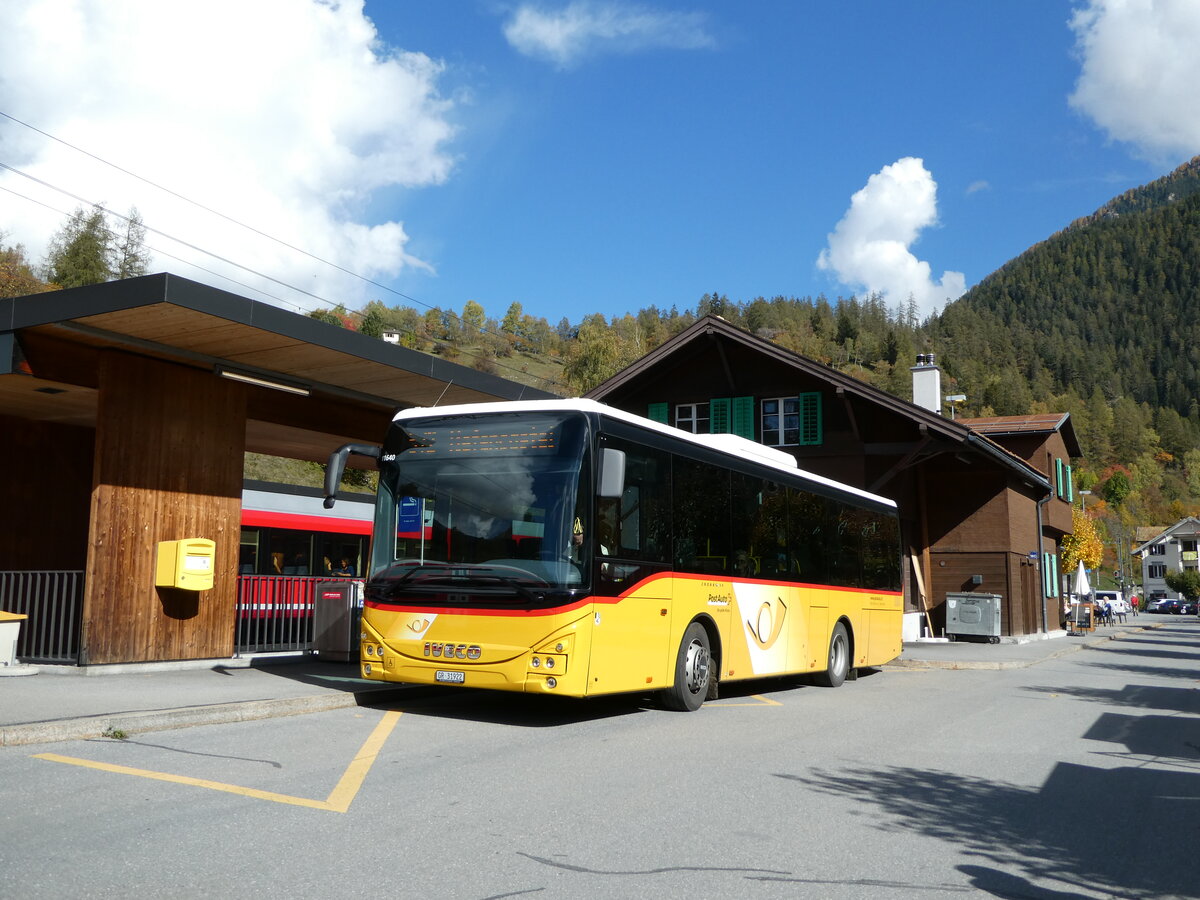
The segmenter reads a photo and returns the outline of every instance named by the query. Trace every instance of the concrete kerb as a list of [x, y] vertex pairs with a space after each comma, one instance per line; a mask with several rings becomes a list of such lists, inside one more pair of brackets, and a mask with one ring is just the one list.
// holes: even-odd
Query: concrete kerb
[[[0, 746], [15, 746], [97, 738], [122, 733], [129, 734], [176, 729], [200, 725], [223, 724], [313, 713], [351, 707], [393, 702], [401, 697], [411, 698], [422, 686], [397, 685], [356, 692], [331, 692], [307, 696], [240, 701], [153, 710], [133, 711], [0, 726]], [[1159, 627], [1166, 623], [1149, 623], [1138, 627], [1092, 637], [1080, 643], [1072, 643], [1026, 659], [1008, 660], [898, 659], [888, 663], [887, 667], [918, 669], [999, 670], [1028, 667], [1124, 636]], [[152, 667], [139, 665], [125, 670], [146, 671]], [[234, 666], [254, 665], [249, 660], [236, 662]], [[178, 668], [198, 668], [197, 662], [193, 662]], [[220, 660], [221, 665], [230, 665], [230, 660]], [[163, 669], [160, 663], [153, 668]]]
[[311, 696], [244, 701], [155, 710], [123, 712], [50, 721], [0, 726], [0, 746], [13, 746], [56, 742], [175, 729], [201, 725], [223, 724], [313, 713], [389, 701], [407, 692], [400, 687], [355, 693], [333, 693]]
[[1165, 623], [1149, 623], [1133, 628], [1126, 628], [1111, 634], [1095, 635], [1081, 642], [1066, 645], [1028, 659], [1006, 660], [968, 660], [908, 659], [898, 658], [887, 663], [885, 667], [921, 669], [974, 670], [1004, 670], [1030, 667], [1051, 660], [1062, 657], [1089, 647], [1098, 646], [1124, 636], [1162, 627]]

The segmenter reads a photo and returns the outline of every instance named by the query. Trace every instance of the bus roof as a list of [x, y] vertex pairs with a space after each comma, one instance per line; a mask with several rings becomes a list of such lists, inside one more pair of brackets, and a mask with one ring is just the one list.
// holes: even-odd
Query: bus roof
[[896, 501], [801, 469], [792, 454], [731, 434], [695, 434], [624, 411], [590, 399], [578, 398], [489, 402], [438, 407], [415, 407], [402, 410], [393, 418], [395, 422], [433, 416], [512, 412], [532, 412], [571, 411], [594, 414], [622, 421], [718, 452], [727, 456], [746, 458], [826, 487], [852, 494], [885, 506], [896, 508]]

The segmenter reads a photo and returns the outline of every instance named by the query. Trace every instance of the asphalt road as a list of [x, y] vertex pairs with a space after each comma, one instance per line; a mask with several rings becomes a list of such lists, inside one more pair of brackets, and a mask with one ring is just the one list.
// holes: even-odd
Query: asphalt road
[[393, 709], [345, 709], [305, 716], [0, 750], [0, 897], [275, 897], [936, 898], [977, 895], [1011, 898], [1200, 897], [1200, 624], [1183, 620], [1025, 669], [994, 671], [885, 669], [831, 691], [794, 681], [756, 684], [688, 714], [662, 711], [636, 697], [576, 704], [452, 690]]

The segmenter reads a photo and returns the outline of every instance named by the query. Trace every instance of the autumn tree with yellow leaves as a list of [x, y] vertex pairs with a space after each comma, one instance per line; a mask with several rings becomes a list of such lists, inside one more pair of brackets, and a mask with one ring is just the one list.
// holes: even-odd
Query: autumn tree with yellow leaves
[[1094, 520], [1088, 517], [1079, 509], [1072, 509], [1072, 533], [1064, 538], [1061, 545], [1063, 572], [1069, 572], [1076, 568], [1079, 561], [1083, 561], [1085, 569], [1096, 569], [1101, 566], [1103, 557], [1103, 543], [1097, 530]]

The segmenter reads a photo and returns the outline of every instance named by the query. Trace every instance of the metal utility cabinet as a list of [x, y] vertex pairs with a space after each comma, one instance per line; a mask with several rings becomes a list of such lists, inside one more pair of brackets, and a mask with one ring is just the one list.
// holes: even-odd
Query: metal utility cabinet
[[337, 661], [352, 661], [358, 659], [359, 633], [362, 599], [362, 586], [361, 582], [342, 581], [338, 582], [318, 582], [315, 587], [314, 606], [314, 633], [313, 648], [322, 659]]
[[999, 643], [1001, 631], [1001, 595], [980, 593], [948, 593], [946, 603], [946, 636], [953, 641], [959, 636], [979, 636], [988, 638], [990, 643]]

